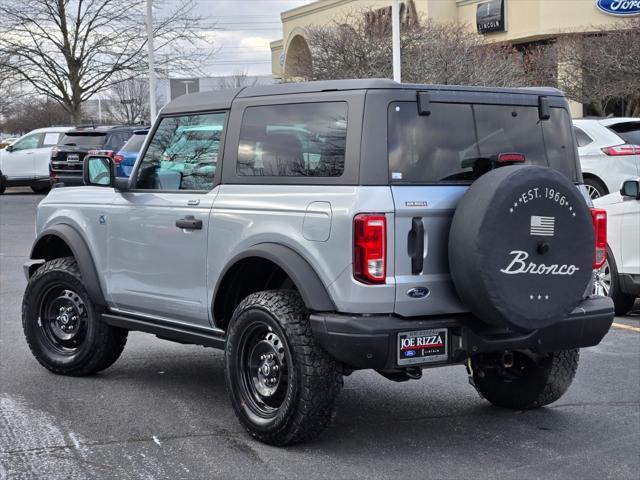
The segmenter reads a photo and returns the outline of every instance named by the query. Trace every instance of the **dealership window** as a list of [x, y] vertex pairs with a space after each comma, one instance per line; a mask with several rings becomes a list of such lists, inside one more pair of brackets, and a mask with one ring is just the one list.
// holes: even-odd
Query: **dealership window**
[[288, 177], [340, 177], [344, 170], [347, 124], [347, 102], [323, 102], [249, 107], [244, 112], [241, 129], [238, 155], [237, 174], [243, 176]]
[[211, 114], [189, 115], [162, 118], [141, 161], [137, 178], [137, 188], [159, 190], [210, 190], [213, 186], [225, 117], [225, 113], [209, 113]]

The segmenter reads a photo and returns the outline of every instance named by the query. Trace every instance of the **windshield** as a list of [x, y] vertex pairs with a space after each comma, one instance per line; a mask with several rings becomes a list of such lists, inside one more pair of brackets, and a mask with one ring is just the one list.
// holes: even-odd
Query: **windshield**
[[127, 142], [122, 148], [121, 150], [127, 152], [139, 152], [143, 146], [145, 138], [146, 138], [146, 134], [134, 134]]
[[573, 181], [577, 181], [576, 152], [572, 136], [570, 118], [566, 111], [560, 108], [551, 108], [551, 119], [539, 121], [538, 107], [449, 103], [431, 103], [429, 116], [419, 116], [415, 102], [395, 102], [390, 105], [388, 113], [388, 139], [390, 178], [393, 183], [470, 183], [491, 167], [492, 162], [502, 153], [519, 153], [525, 156], [525, 164], [549, 166], [557, 170]]
[[106, 138], [106, 134], [93, 132], [87, 133], [66, 133], [58, 145], [65, 146], [92, 147], [101, 147], [105, 142]]

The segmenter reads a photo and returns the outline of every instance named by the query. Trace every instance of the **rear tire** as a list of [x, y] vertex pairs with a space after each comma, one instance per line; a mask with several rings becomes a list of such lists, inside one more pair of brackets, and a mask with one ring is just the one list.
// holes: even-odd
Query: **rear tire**
[[225, 355], [225, 379], [232, 404], [239, 421], [254, 438], [268, 444], [282, 446], [310, 440], [321, 434], [331, 421], [335, 408], [335, 400], [342, 387], [342, 376], [335, 361], [315, 341], [308, 319], [308, 313], [298, 293], [294, 291], [275, 290], [255, 293], [244, 299], [235, 311], [229, 325]]
[[616, 262], [611, 251], [607, 246], [607, 259], [603, 265], [596, 273], [596, 277], [594, 283], [594, 294], [608, 296], [614, 301], [615, 315], [620, 316], [624, 316], [633, 308], [636, 298], [634, 295], [627, 294], [621, 291], [618, 271]]
[[471, 360], [474, 367], [473, 379], [476, 387], [481, 395], [494, 405], [510, 409], [519, 410], [538, 408], [556, 401], [567, 391], [575, 375], [579, 359], [579, 349], [573, 349], [547, 353], [543, 358], [533, 359], [531, 355], [523, 352], [514, 352], [514, 363], [512, 367], [507, 369], [500, 366], [501, 353], [491, 354], [486, 354]]
[[33, 185], [30, 187], [34, 193], [41, 194], [47, 193], [50, 191], [51, 187], [50, 185]]
[[22, 317], [24, 334], [32, 353], [41, 365], [56, 374], [75, 376], [82, 376], [92, 374], [107, 368], [115, 362], [122, 352], [126, 343], [128, 330], [110, 326], [101, 321], [99, 315], [99, 307], [93, 304], [83, 284], [79, 269], [74, 257], [64, 257], [48, 261], [37, 270], [29, 280], [23, 299]]
[[596, 178], [592, 177], [584, 177], [584, 184], [587, 186], [587, 190], [591, 199], [599, 198], [608, 194], [608, 191], [606, 187], [603, 182]]

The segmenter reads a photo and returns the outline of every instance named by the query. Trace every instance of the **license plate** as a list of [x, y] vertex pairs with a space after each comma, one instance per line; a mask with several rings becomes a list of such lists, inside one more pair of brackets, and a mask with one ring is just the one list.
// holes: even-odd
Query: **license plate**
[[70, 162], [78, 162], [79, 160], [79, 155], [77, 154], [68, 154], [67, 157], [67, 161]]
[[403, 332], [398, 333], [398, 353], [397, 357], [398, 365], [411, 365], [434, 362], [446, 361], [448, 358], [448, 330], [444, 328]]

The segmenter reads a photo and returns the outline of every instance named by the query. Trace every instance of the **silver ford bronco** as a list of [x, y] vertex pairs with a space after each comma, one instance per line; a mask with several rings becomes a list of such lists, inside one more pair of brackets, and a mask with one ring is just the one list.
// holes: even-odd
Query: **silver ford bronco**
[[504, 408], [526, 409], [544, 406], [563, 396], [576, 372], [580, 348], [599, 344], [614, 319], [611, 299], [590, 294], [593, 271], [606, 260], [606, 212], [591, 208], [582, 180], [567, 102], [555, 89], [509, 89], [399, 84], [389, 80], [347, 80], [241, 88], [181, 96], [164, 107], [150, 132], [130, 178], [116, 178], [113, 159], [100, 155], [84, 159], [84, 187], [54, 189], [38, 206], [37, 237], [25, 270], [28, 282], [23, 305], [23, 332], [36, 359], [53, 373], [76, 376], [94, 374], [112, 365], [123, 351], [129, 330], [145, 331], [164, 339], [224, 349], [228, 392], [239, 421], [253, 437], [270, 444], [285, 445], [315, 438], [330, 423], [344, 374], [369, 368], [396, 382], [420, 378], [424, 369], [454, 364], [465, 365], [469, 379], [483, 398]]

